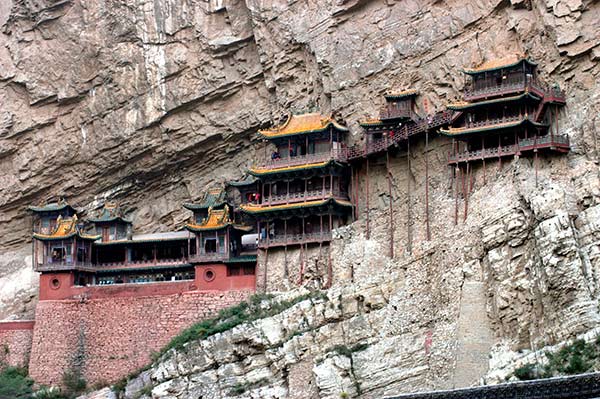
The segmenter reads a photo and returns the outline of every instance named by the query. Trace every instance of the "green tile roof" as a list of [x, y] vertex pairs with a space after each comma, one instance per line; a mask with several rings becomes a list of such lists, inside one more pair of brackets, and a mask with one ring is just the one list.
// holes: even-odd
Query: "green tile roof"
[[183, 206], [187, 209], [194, 211], [195, 210], [208, 209], [209, 207], [216, 208], [220, 208], [226, 204], [226, 192], [222, 189], [214, 189], [205, 192], [201, 200], [197, 203], [184, 203]]

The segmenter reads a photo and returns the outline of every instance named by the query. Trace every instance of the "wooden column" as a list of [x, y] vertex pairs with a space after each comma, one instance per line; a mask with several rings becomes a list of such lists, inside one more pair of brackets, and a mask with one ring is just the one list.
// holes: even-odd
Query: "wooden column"
[[463, 221], [465, 221], [467, 217], [468, 204], [466, 187], [465, 180], [465, 175], [466, 174], [468, 179], [469, 169], [469, 164], [467, 160], [466, 166], [466, 170], [465, 174], [463, 174], [462, 175], [462, 185], [464, 204], [464, 210]]
[[304, 265], [305, 260], [304, 257], [305, 256], [304, 249], [305, 229], [305, 217], [303, 216], [301, 217], [302, 233], [302, 237], [300, 245], [301, 245], [301, 255], [300, 253], [301, 258], [300, 273], [299, 280], [299, 284], [301, 285], [303, 281]]
[[388, 184], [389, 204], [389, 210], [390, 220], [389, 224], [390, 240], [390, 256], [393, 260], [394, 256], [394, 227], [393, 204], [392, 181], [392, 177], [391, 170], [389, 164], [389, 151], [386, 151], [386, 167]]
[[455, 191], [455, 211], [454, 224], [457, 225], [458, 221], [458, 204], [459, 182], [459, 177], [461, 170], [459, 165], [458, 162], [454, 170]]
[[427, 128], [426, 132], [426, 136], [425, 159], [425, 195], [426, 199], [425, 204], [425, 208], [426, 230], [426, 238], [428, 242], [431, 238], [430, 230], [429, 211], [429, 178], [428, 155], [429, 131]]
[[369, 207], [369, 159], [367, 156], [366, 163], [366, 199], [365, 203], [366, 211], [366, 238], [369, 239], [370, 237], [370, 232]]
[[289, 272], [287, 258], [287, 219], [284, 219], [284, 275], [286, 279], [289, 278]]
[[410, 255], [412, 252], [412, 242], [411, 219], [411, 187], [410, 182], [411, 174], [410, 167], [411, 169], [410, 154], [410, 140], [407, 136], [407, 198], [407, 249]]

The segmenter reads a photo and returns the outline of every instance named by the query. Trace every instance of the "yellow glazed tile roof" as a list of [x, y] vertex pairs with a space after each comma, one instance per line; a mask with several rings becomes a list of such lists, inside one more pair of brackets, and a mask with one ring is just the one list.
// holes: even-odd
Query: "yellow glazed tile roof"
[[464, 72], [469, 73], [477, 73], [499, 69], [509, 67], [516, 65], [522, 61], [525, 61], [533, 65], [536, 65], [529, 60], [522, 54], [514, 53], [516, 54], [509, 55], [505, 57], [494, 59], [484, 62], [478, 66], [471, 68], [464, 68]]
[[260, 134], [267, 138], [274, 138], [292, 135], [315, 132], [326, 130], [331, 124], [336, 129], [345, 131], [349, 130], [344, 126], [339, 124], [330, 117], [326, 117], [318, 113], [308, 113], [310, 114], [296, 115], [290, 115], [285, 123], [272, 129], [259, 130]]
[[290, 171], [306, 169], [322, 167], [326, 166], [331, 160], [327, 160], [327, 161], [315, 163], [304, 164], [292, 166], [288, 166], [277, 168], [250, 168], [249, 171], [250, 173], [258, 175], [272, 173], [286, 172]]
[[81, 234], [77, 226], [78, 219], [76, 215], [70, 218], [65, 218], [63, 219], [61, 215], [57, 219], [57, 225], [54, 229], [50, 234], [46, 234], [34, 233], [33, 236], [38, 239], [45, 240], [53, 240], [64, 239], [72, 237], [76, 235], [84, 239], [90, 239], [95, 240], [101, 237], [99, 236], [87, 235]]
[[334, 202], [340, 205], [345, 206], [352, 206], [352, 203], [348, 201], [335, 199], [331, 197], [323, 200], [308, 201], [300, 203], [294, 203], [278, 205], [270, 206], [264, 206], [253, 204], [244, 204], [240, 205], [240, 209], [247, 212], [252, 213], [257, 213], [299, 208], [314, 207], [324, 205], [330, 202]]
[[408, 96], [417, 95], [418, 91], [415, 89], [406, 89], [408, 90], [395, 91], [391, 91], [386, 93], [385, 96], [388, 97], [404, 97]]
[[369, 118], [364, 120], [359, 121], [359, 125], [364, 126], [378, 125], [382, 123], [383, 122], [379, 119], [373, 118]]
[[220, 229], [225, 227], [231, 223], [229, 215], [229, 208], [226, 204], [223, 209], [217, 210], [213, 209], [212, 207], [208, 209], [208, 216], [202, 220], [201, 224], [190, 223], [186, 224], [186, 228], [194, 230], [211, 230]]

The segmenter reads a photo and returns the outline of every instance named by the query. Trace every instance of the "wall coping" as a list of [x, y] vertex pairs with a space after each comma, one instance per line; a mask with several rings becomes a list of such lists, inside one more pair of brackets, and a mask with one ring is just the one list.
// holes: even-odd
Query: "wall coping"
[[0, 331], [4, 331], [25, 330], [34, 330], [35, 320], [15, 320], [13, 321], [0, 321]]

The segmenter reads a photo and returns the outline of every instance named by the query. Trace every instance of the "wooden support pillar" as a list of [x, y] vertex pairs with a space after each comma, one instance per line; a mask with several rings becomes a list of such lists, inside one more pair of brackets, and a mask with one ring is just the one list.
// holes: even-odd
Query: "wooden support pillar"
[[369, 159], [367, 156], [366, 163], [366, 199], [365, 203], [366, 211], [366, 238], [369, 239], [370, 237], [370, 232], [369, 207]]
[[466, 173], [468, 179], [469, 169], [469, 164], [467, 160], [466, 166], [466, 170], [465, 174], [462, 174], [462, 185], [464, 204], [464, 210], [463, 221], [466, 221], [468, 208], [468, 196], [465, 181], [465, 175]]
[[426, 238], [428, 242], [431, 238], [430, 230], [429, 209], [429, 178], [428, 155], [429, 130], [427, 129], [426, 134], [425, 158], [425, 195], [426, 199], [425, 204], [425, 208], [426, 230]]
[[351, 172], [351, 180], [350, 178], [351, 184], [351, 190], [350, 196], [352, 204], [352, 221], [354, 222], [356, 219], [356, 199], [354, 195], [354, 169], [353, 165], [350, 166]]
[[287, 257], [287, 219], [284, 219], [284, 276], [287, 280], [289, 277], [289, 273]]
[[454, 170], [455, 191], [455, 211], [454, 224], [457, 225], [458, 221], [458, 201], [459, 185], [459, 181], [461, 170], [458, 163], [457, 164]]
[[535, 183], [536, 189], [538, 186], [538, 153], [537, 149], [538, 148], [534, 149], [534, 156], [535, 174]]
[[503, 169], [502, 168], [502, 164], [501, 149], [501, 137], [499, 134], [498, 139], [498, 150], [499, 166], [499, 170]]
[[411, 175], [410, 148], [410, 140], [407, 135], [407, 167], [406, 169], [407, 173], [406, 177], [407, 179], [407, 249], [410, 255], [412, 253], [412, 242], [411, 219], [411, 187], [410, 183]]
[[359, 183], [359, 171], [358, 168], [355, 172], [355, 182], [354, 186], [355, 196], [355, 219], [357, 219], [358, 221], [359, 215], [359, 193], [358, 189]]
[[330, 288], [332, 285], [332, 266], [331, 249], [331, 245], [329, 245], [328, 248], [328, 275], [327, 288]]
[[190, 258], [191, 246], [191, 234], [189, 230], [188, 231], [187, 248], [187, 258]]
[[273, 184], [271, 181], [269, 184], [269, 200], [268, 202], [270, 206], [272, 202], [272, 188]]
[[301, 259], [300, 272], [299, 281], [299, 285], [302, 285], [303, 279], [304, 268], [305, 258], [304, 248], [305, 232], [305, 218], [303, 215], [301, 219], [302, 229], [301, 250], [301, 255], [300, 253]]
[[330, 173], [330, 195], [331, 193], [330, 197], [334, 197], [334, 193], [333, 180], [333, 173]]
[[268, 247], [266, 247], [265, 250], [265, 256], [264, 265], [263, 270], [264, 268], [263, 279], [263, 286], [264, 292], [265, 292], [269, 291], [267, 285], [268, 264]]
[[389, 151], [386, 151], [386, 167], [388, 184], [389, 202], [389, 210], [390, 220], [389, 224], [390, 240], [390, 258], [394, 259], [394, 225], [393, 204], [392, 181], [392, 176], [390, 167], [389, 162]]

